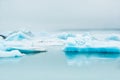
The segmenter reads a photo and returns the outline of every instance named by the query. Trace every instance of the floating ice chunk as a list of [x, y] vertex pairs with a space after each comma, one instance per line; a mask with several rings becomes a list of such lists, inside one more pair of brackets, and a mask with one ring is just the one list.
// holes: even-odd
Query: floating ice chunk
[[9, 35], [6, 39], [8, 41], [17, 41], [26, 40], [30, 40], [31, 39], [30, 35], [27, 34], [23, 32], [19, 31], [20, 32], [13, 33]]
[[85, 33], [86, 34], [79, 35], [78, 34], [76, 38], [69, 38], [66, 43], [66, 45], [64, 49], [65, 52], [69, 51], [72, 52], [70, 51], [75, 52], [105, 52], [106, 53], [111, 52], [115, 52], [119, 53], [120, 51], [120, 42], [117, 41], [99, 40], [92, 36], [91, 34]]
[[[18, 50], [23, 53], [36, 53], [46, 51], [46, 49], [44, 47], [40, 46], [36, 46], [33, 41], [27, 41], [29, 40], [25, 41], [6, 41], [5, 40], [4, 45], [5, 46], [1, 45], [1, 50], [2, 48], [7, 51]], [[37, 44], [37, 43], [36, 42], [36, 44]]]
[[65, 52], [95, 52], [104, 53], [108, 53], [115, 52], [120, 53], [120, 42], [116, 41], [105, 41], [91, 40], [85, 41], [83, 38], [83, 42], [80, 40], [77, 41], [76, 39], [72, 41], [70, 41], [72, 42], [68, 41], [64, 49]]
[[76, 36], [75, 38], [69, 38], [66, 40], [66, 44], [67, 46], [71, 46], [73, 48], [76, 46], [81, 46], [79, 47], [85, 46], [92, 42], [93, 41], [98, 40], [91, 35], [87, 33], [86, 33], [84, 34], [80, 35], [82, 34]]
[[9, 51], [1, 51], [0, 49], [0, 57], [18, 57], [26, 55], [21, 53], [17, 50]]
[[22, 53], [36, 53], [45, 52], [47, 50], [45, 48], [41, 47], [40, 48], [36, 47], [10, 47], [6, 49], [7, 51], [18, 50]]
[[66, 41], [66, 45], [64, 51], [78, 51], [78, 48], [76, 47], [83, 46], [85, 43], [85, 41], [80, 40], [77, 38], [68, 38], [67, 43]]
[[58, 35], [58, 38], [61, 39], [66, 40], [70, 37], [76, 37], [76, 35], [71, 33], [62, 33]]
[[120, 41], [120, 35], [116, 34], [114, 34], [109, 36], [105, 39], [107, 40]]
[[3, 33], [7, 36], [20, 32], [21, 32], [27, 35], [32, 37], [33, 36], [35, 35], [30, 31], [28, 30], [19, 30], [11, 32]]

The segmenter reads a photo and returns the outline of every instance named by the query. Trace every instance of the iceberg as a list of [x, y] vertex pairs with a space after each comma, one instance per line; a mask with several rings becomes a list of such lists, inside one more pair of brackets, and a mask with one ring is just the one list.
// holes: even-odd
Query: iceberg
[[21, 52], [22, 53], [28, 54], [29, 53], [35, 53], [46, 52], [46, 49], [41, 47], [42, 48], [32, 47], [10, 47], [6, 49], [6, 51], [10, 51], [17, 50]]
[[35, 43], [31, 40], [32, 41], [25, 40], [27, 41], [5, 41], [0, 45], [0, 49], [3, 50], [7, 51], [18, 50], [22, 53], [37, 53], [46, 51], [46, 50], [43, 46], [39, 46], [35, 45]]
[[28, 34], [24, 32], [20, 31], [19, 31], [17, 32], [16, 32], [9, 34], [5, 40], [8, 41], [17, 41], [26, 40], [30, 40], [31, 38], [32, 37]]
[[18, 50], [8, 51], [4, 51], [0, 50], [0, 57], [20, 57], [26, 55], [22, 53], [21, 54]]
[[75, 37], [77, 36], [71, 33], [62, 33], [58, 35], [58, 38], [64, 40], [66, 40], [70, 37]]
[[87, 36], [83, 36], [83, 34], [80, 38], [80, 36], [75, 38], [69, 38], [66, 42], [66, 46], [65, 44], [64, 51], [67, 52], [87, 52], [96, 53], [94, 52], [101, 53], [117, 53], [115, 52], [120, 53], [120, 42], [118, 41], [104, 40], [99, 40], [89, 35]]

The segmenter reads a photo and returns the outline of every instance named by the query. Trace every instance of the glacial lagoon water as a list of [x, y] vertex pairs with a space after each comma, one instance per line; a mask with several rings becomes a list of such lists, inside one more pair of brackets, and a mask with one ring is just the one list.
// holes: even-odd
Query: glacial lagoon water
[[46, 52], [44, 52], [36, 54], [31, 54], [23, 57], [11, 58], [0, 58], [0, 80], [120, 80], [120, 54], [118, 53], [104, 53], [106, 54], [100, 53], [66, 53], [62, 51], [62, 46], [52, 46], [47, 48], [49, 50]]

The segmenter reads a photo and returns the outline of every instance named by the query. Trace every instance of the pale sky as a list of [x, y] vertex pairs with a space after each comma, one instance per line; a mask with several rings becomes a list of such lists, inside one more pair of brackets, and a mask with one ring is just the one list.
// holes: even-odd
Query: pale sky
[[95, 28], [100, 29], [109, 28], [107, 29], [113, 28], [118, 29], [116, 28], [120, 28], [120, 0], [0, 0], [0, 31], [6, 31], [22, 29], [27, 29], [36, 31], [47, 30], [51, 30], [70, 29], [91, 29]]

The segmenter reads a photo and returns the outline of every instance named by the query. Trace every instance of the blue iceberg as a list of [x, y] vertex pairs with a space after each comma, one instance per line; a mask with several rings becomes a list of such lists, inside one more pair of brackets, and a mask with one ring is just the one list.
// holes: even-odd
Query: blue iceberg
[[120, 48], [114, 47], [87, 47], [81, 48], [83, 47], [79, 47], [73, 46], [75, 47], [68, 46], [70, 47], [67, 47], [63, 50], [66, 52], [80, 52], [89, 53], [87, 52], [94, 53], [120, 53]]
[[101, 53], [120, 53], [120, 42], [118, 41], [104, 40], [99, 40], [93, 37], [88, 35], [89, 36], [82, 36], [74, 38], [69, 38], [66, 42], [66, 46], [65, 44], [64, 51], [67, 52], [82, 52], [89, 53], [87, 52], [96, 53], [94, 52]]

